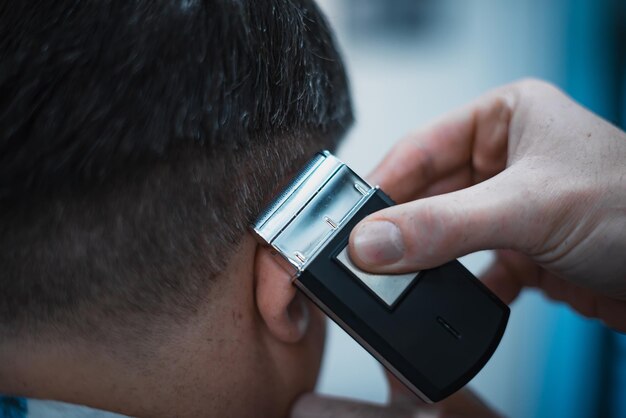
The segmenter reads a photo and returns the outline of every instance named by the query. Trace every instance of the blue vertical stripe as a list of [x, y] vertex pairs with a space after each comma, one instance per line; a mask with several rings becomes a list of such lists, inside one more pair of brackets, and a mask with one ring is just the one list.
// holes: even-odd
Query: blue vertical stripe
[[26, 399], [22, 398], [13, 397], [9, 397], [0, 395], [0, 418], [25, 418], [27, 415], [27, 404]]
[[[535, 417], [557, 417], [580, 418], [606, 416], [608, 398], [607, 394], [611, 389], [607, 368], [607, 361], [611, 361], [608, 340], [610, 331], [599, 322], [584, 319], [569, 309], [564, 307], [558, 318], [547, 355], [547, 365], [541, 385], [544, 389]], [[616, 31], [614, 22], [615, 2], [610, 0], [589, 1], [585, 0], [573, 0], [562, 3], [563, 15], [566, 20], [566, 69], [564, 89], [577, 101], [603, 117], [614, 122], [618, 120], [617, 108], [619, 89], [617, 83]], [[622, 398], [626, 396], [622, 385]]]
[[[612, 371], [610, 385], [610, 416], [614, 418], [621, 418], [626, 417], [626, 335], [613, 332], [612, 337], [613, 349], [611, 355], [612, 364], [610, 370]], [[621, 64], [619, 86], [621, 115], [620, 116], [620, 126], [623, 130], [626, 126], [626, 49], [623, 44], [618, 52], [622, 54], [619, 64]], [[621, 18], [620, 22], [622, 32], [617, 35], [624, 36], [624, 31], [626, 28], [626, 22], [623, 21], [626, 8], [623, 4], [619, 15]]]
[[614, 346], [611, 371], [613, 371], [611, 382], [610, 395], [611, 395], [610, 406], [611, 417], [618, 418], [626, 417], [626, 336], [615, 333], [613, 337]]

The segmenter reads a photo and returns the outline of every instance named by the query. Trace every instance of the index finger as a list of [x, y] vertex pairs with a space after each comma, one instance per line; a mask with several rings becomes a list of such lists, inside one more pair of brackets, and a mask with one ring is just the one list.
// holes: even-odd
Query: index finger
[[447, 115], [426, 128], [409, 135], [395, 145], [369, 177], [373, 184], [377, 184], [397, 202], [404, 202], [416, 199], [430, 189], [443, 193], [470, 186], [496, 174], [505, 168], [507, 159], [508, 125], [514, 110], [517, 87], [517, 83], [494, 90], [479, 98], [470, 104]]

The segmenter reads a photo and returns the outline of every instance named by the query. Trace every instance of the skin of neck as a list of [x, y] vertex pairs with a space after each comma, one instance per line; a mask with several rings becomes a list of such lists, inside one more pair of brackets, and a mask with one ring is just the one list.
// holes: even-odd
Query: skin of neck
[[[313, 322], [310, 332], [299, 343], [287, 344], [276, 340], [266, 328], [256, 306], [253, 285], [252, 263], [237, 263], [226, 273], [230, 278], [220, 278], [210, 290], [205, 308], [183, 323], [161, 328], [158, 336], [137, 334], [129, 344], [85, 340], [79, 337], [49, 338], [32, 337], [0, 342], [0, 393], [79, 404], [132, 416], [168, 417], [175, 416], [259, 416], [276, 417], [287, 416], [290, 406], [299, 395], [313, 389], [321, 360], [321, 349], [311, 357], [311, 347], [318, 347], [323, 339], [324, 325], [321, 321]], [[255, 243], [244, 239], [239, 259], [253, 257]]]

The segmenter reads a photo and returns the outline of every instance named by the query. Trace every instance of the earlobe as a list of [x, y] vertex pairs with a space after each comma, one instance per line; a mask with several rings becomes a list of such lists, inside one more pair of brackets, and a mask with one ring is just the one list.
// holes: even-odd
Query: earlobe
[[255, 259], [255, 298], [258, 310], [270, 333], [279, 340], [286, 343], [295, 343], [301, 340], [305, 335], [309, 325], [309, 309], [304, 297], [300, 294], [292, 283], [292, 278], [289, 272], [284, 269], [278, 255], [272, 253], [271, 249], [259, 245], [256, 250]]

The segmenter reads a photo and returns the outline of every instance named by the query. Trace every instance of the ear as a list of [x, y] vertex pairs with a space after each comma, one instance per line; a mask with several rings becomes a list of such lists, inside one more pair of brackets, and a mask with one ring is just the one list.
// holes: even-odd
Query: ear
[[270, 333], [279, 340], [285, 343], [295, 343], [301, 340], [307, 332], [310, 320], [310, 312], [304, 297], [293, 284], [291, 274], [283, 268], [283, 263], [278, 254], [270, 248], [258, 245], [255, 256], [255, 297], [258, 310]]

